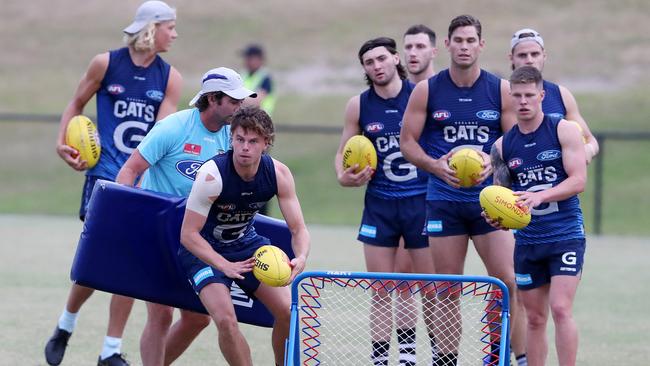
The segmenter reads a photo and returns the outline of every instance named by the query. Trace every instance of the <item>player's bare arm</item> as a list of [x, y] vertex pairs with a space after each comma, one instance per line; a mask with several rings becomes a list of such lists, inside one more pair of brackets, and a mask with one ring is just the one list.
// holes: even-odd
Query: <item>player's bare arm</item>
[[198, 258], [221, 271], [230, 278], [237, 279], [243, 279], [242, 273], [244, 273], [252, 271], [255, 261], [253, 257], [241, 262], [230, 262], [213, 250], [211, 246], [200, 234], [200, 232], [204, 226], [211, 207], [220, 194], [222, 189], [222, 182], [217, 167], [212, 160], [200, 167], [188, 199], [184, 217], [181, 229], [181, 244], [189, 251]]
[[127, 160], [118, 173], [116, 180], [117, 183], [132, 186], [134, 185], [137, 178], [143, 174], [145, 170], [149, 168], [150, 165], [139, 152], [137, 147]]
[[493, 169], [493, 174], [494, 184], [510, 188], [512, 182], [511, 181], [510, 174], [507, 166], [502, 157], [501, 150], [502, 142], [503, 138], [501, 136], [492, 146], [490, 155], [491, 157], [491, 162]]
[[419, 143], [420, 137], [424, 128], [426, 118], [428, 94], [428, 81], [425, 80], [418, 83], [410, 96], [408, 104], [403, 117], [403, 121], [400, 134], [400, 148], [403, 155], [408, 161], [419, 168], [436, 175], [448, 184], [456, 188], [460, 187], [460, 181], [455, 175], [455, 171], [450, 168], [448, 160], [451, 155], [451, 151], [437, 159], [430, 157], [422, 148]]
[[515, 106], [510, 95], [510, 84], [506, 79], [501, 79], [500, 89], [501, 99], [501, 127], [504, 134], [510, 130], [517, 122]]
[[577, 129], [564, 119], [558, 125], [558, 136], [562, 151], [562, 156], [563, 166], [567, 174], [567, 178], [555, 187], [546, 190], [535, 192], [515, 192], [519, 197], [517, 201], [530, 208], [537, 207], [540, 203], [561, 201], [584, 191], [587, 177], [586, 160], [582, 137], [578, 129]]
[[156, 121], [160, 121], [160, 120], [177, 111], [177, 107], [179, 102], [182, 90], [182, 77], [178, 70], [171, 66], [167, 86], [165, 93], [165, 97], [161, 103], [156, 117]]
[[109, 56], [108, 52], [95, 56], [91, 61], [86, 72], [82, 77], [72, 99], [65, 109], [61, 117], [58, 134], [56, 150], [58, 155], [71, 167], [76, 170], [81, 171], [87, 169], [87, 162], [80, 160], [75, 149], [65, 144], [65, 135], [68, 124], [71, 118], [82, 113], [85, 106], [100, 88], [101, 82], [108, 68]]
[[343, 149], [347, 141], [352, 137], [361, 133], [359, 125], [360, 107], [360, 99], [358, 95], [349, 100], [346, 106], [344, 118], [344, 125], [339, 147], [336, 154], [334, 163], [338, 181], [341, 186], [348, 187], [357, 187], [365, 185], [372, 177], [373, 171], [369, 166], [357, 173], [353, 173], [358, 166], [357, 164], [346, 169], [343, 168]]
[[292, 248], [295, 256], [290, 263], [292, 270], [291, 276], [288, 282], [289, 283], [300, 273], [304, 270], [310, 247], [310, 235], [305, 224], [300, 204], [296, 192], [294, 179], [289, 169], [283, 164], [276, 160], [274, 160], [278, 190], [277, 196], [279, 207], [290, 231], [292, 236]]
[[585, 146], [586, 160], [588, 164], [599, 152], [599, 144], [595, 137], [590, 130], [586, 122], [580, 113], [577, 103], [574, 96], [568, 89], [559, 85], [561, 94], [566, 110], [566, 115], [565, 119], [575, 121], [579, 124], [582, 129], [582, 134], [586, 141]]

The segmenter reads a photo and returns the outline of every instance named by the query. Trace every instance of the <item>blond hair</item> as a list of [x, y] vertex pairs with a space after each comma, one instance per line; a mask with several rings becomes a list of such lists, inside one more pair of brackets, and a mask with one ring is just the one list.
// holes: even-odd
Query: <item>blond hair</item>
[[154, 22], [150, 22], [138, 32], [134, 34], [125, 34], [124, 38], [124, 42], [127, 46], [132, 47], [139, 52], [153, 51], [155, 47], [155, 39], [156, 27], [158, 23]]

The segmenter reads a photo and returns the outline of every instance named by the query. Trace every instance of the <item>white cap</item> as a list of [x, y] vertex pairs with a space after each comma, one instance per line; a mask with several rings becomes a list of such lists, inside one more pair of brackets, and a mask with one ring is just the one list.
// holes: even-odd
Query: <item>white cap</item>
[[248, 89], [243, 86], [243, 81], [240, 75], [232, 69], [224, 67], [218, 67], [207, 72], [203, 75], [202, 82], [202, 88], [189, 103], [190, 106], [194, 106], [195, 104], [202, 95], [206, 93], [221, 91], [234, 99], [240, 100], [249, 97], [257, 97], [256, 93]]
[[123, 30], [125, 33], [132, 34], [136, 34], [151, 22], [162, 22], [176, 19], [176, 11], [164, 2], [162, 1], [147, 1], [138, 8], [133, 22]]
[[511, 40], [511, 51], [518, 44], [525, 41], [531, 40], [537, 42], [544, 49], [544, 43], [543, 39], [539, 33], [533, 29], [526, 28], [518, 31], [514, 34]]

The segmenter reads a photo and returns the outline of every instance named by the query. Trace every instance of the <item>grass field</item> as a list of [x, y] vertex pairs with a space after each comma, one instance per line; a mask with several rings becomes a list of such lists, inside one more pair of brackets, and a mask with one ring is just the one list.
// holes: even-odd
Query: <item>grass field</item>
[[[0, 290], [3, 294], [0, 306], [0, 363], [8, 365], [44, 365], [43, 348], [64, 305], [69, 287], [69, 270], [81, 226], [80, 221], [67, 217], [17, 215], [0, 215], [0, 228], [3, 238], [0, 244]], [[642, 238], [605, 236], [596, 238], [589, 238], [584, 276], [577, 295], [575, 314], [581, 334], [578, 365], [643, 365], [650, 359], [650, 350], [645, 337], [650, 330], [650, 318], [645, 316], [649, 303], [644, 293], [650, 274], [646, 269], [646, 260], [650, 255], [647, 240]], [[346, 270], [350, 271], [363, 270], [361, 246], [355, 240], [354, 228], [345, 227], [310, 225], [313, 243], [308, 269]], [[98, 293], [93, 296], [82, 310], [77, 329], [71, 340], [64, 365], [88, 365], [95, 361], [100, 350], [107, 319], [108, 294]], [[211, 325], [176, 364], [183, 365], [225, 364], [216, 345], [216, 329]], [[127, 328], [123, 349], [135, 364], [139, 364], [138, 338], [143, 326], [145, 315], [144, 304], [137, 302]], [[268, 340], [270, 336], [269, 330], [243, 325], [244, 332], [251, 342], [255, 365], [268, 365], [271, 352]], [[474, 252], [470, 251], [466, 274], [484, 274]], [[551, 342], [549, 365], [556, 364], [553, 347]]]
[[[473, 0], [442, 1], [332, 0], [324, 3], [296, 0], [234, 2], [230, 1], [168, 0], [178, 11], [179, 38], [165, 58], [184, 75], [182, 108], [196, 91], [201, 73], [215, 66], [239, 67], [238, 51], [251, 40], [265, 44], [278, 88], [279, 101], [274, 120], [279, 125], [341, 126], [345, 100], [365, 88], [355, 52], [364, 40], [384, 34], [400, 40], [403, 30], [415, 23], [429, 24], [437, 31], [439, 52], [435, 68], [447, 67], [448, 57], [442, 42], [451, 17], [468, 12], [481, 19], [487, 45], [481, 57], [482, 67], [505, 76], [510, 72], [506, 56], [510, 37], [516, 29], [529, 26], [541, 31], [549, 51], [544, 77], [568, 86], [576, 95], [583, 115], [595, 132], [616, 130], [632, 132], [649, 130], [650, 30], [648, 0], [580, 0], [570, 1], [498, 0], [478, 2]], [[69, 271], [81, 225], [75, 218], [84, 176], [68, 168], [53, 152], [57, 125], [51, 123], [0, 121], [0, 284], [0, 327], [0, 365], [44, 365], [43, 348], [63, 307], [69, 286]], [[645, 337], [650, 328], [645, 292], [650, 275], [647, 270], [650, 196], [650, 142], [607, 141], [603, 158], [605, 169], [603, 232], [608, 235], [589, 238], [585, 274], [576, 299], [576, 317], [581, 333], [579, 365], [643, 365], [650, 359], [650, 348]], [[140, 0], [101, 0], [87, 1], [3, 0], [0, 15], [3, 53], [0, 62], [0, 112], [61, 114], [92, 55], [121, 46], [121, 29], [129, 23]], [[297, 189], [314, 242], [308, 269], [363, 270], [361, 246], [354, 240], [363, 200], [363, 189], [343, 189], [336, 183], [332, 163], [339, 136], [290, 134], [278, 135], [272, 154], [289, 165], [296, 178]], [[107, 320], [108, 294], [100, 293], [92, 297], [83, 310], [64, 365], [87, 365], [96, 362]], [[210, 326], [177, 365], [225, 364], [216, 345], [216, 330]], [[143, 303], [137, 303], [127, 329], [124, 348], [135, 365], [139, 364], [138, 338], [146, 317]], [[270, 364], [269, 330], [242, 326], [251, 341], [255, 365]], [[588, 231], [593, 230], [593, 165], [582, 203]], [[467, 261], [467, 273], [483, 274], [474, 252]], [[84, 112], [96, 114], [93, 100]], [[551, 345], [549, 364], [557, 364]]]

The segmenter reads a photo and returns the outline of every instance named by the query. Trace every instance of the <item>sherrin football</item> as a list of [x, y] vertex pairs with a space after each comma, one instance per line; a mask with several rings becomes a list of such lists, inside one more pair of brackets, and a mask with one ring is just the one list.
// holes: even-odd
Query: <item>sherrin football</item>
[[377, 156], [376, 151], [371, 141], [366, 137], [362, 135], [355, 135], [348, 140], [344, 146], [343, 151], [343, 166], [345, 170], [358, 163], [358, 168], [354, 171], [357, 173], [364, 169], [366, 166], [370, 166], [374, 170], [376, 170], [377, 160]]
[[463, 148], [453, 153], [449, 159], [449, 167], [456, 172], [456, 177], [460, 179], [460, 186], [466, 188], [474, 186], [480, 177], [480, 174], [483, 169], [483, 165], [484, 161], [481, 155], [476, 150], [469, 148]]
[[77, 115], [70, 120], [67, 126], [65, 137], [65, 143], [77, 151], [81, 160], [86, 160], [88, 168], [94, 167], [97, 163], [100, 157], [101, 150], [101, 146], [97, 130], [93, 122], [88, 117], [81, 115]]
[[264, 245], [257, 249], [254, 254], [255, 260], [255, 265], [253, 269], [254, 276], [260, 281], [272, 287], [280, 287], [286, 285], [291, 275], [291, 269], [288, 256], [278, 247], [271, 245]]
[[516, 205], [517, 196], [514, 195], [512, 190], [508, 188], [496, 185], [492, 185], [484, 188], [480, 193], [480, 205], [486, 213], [489, 218], [499, 221], [502, 226], [511, 229], [521, 229], [525, 227], [530, 223], [531, 217], [530, 211], [525, 208], [520, 207]]

